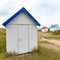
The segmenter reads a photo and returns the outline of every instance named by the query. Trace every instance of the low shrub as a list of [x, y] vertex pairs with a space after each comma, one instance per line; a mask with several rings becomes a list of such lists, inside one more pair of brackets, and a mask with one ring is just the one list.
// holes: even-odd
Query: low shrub
[[57, 30], [53, 32], [50, 32], [54, 35], [60, 35], [60, 29], [58, 30]]

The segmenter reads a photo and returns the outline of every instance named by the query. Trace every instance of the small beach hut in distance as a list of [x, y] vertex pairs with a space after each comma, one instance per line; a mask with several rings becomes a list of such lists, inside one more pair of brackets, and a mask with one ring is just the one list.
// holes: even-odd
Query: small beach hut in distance
[[3, 23], [3, 27], [4, 25], [6, 29], [6, 51], [9, 52], [13, 52], [11, 53], [15, 52], [19, 54], [30, 52], [35, 48], [37, 48], [37, 26], [40, 26], [39, 22], [27, 11], [24, 7], [22, 8], [12, 16], [7, 20]]
[[48, 27], [47, 26], [43, 26], [41, 29], [42, 32], [48, 32]]
[[50, 26], [50, 31], [54, 32], [55, 31], [59, 29], [59, 26], [56, 24], [54, 24]]

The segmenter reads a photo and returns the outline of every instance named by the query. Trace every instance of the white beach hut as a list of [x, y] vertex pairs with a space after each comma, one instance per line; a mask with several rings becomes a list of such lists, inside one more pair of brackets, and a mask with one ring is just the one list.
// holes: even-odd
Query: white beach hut
[[48, 27], [47, 26], [43, 26], [41, 29], [42, 32], [48, 32]]
[[9, 52], [15, 52], [19, 54], [30, 52], [35, 48], [37, 48], [37, 26], [40, 26], [39, 22], [37, 22], [35, 18], [34, 18], [24, 7], [17, 12], [11, 17], [6, 21], [3, 23], [3, 27], [4, 25], [6, 28], [6, 51]]
[[55, 31], [59, 29], [59, 26], [56, 24], [54, 24], [50, 26], [50, 31], [54, 32]]

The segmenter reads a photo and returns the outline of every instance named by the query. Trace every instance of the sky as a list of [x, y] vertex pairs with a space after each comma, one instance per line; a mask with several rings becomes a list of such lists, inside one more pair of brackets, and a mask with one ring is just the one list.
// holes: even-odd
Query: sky
[[33, 1], [29, 0], [0, 0], [0, 27], [4, 27], [2, 25], [2, 23], [5, 21], [15, 13], [23, 7], [25, 7], [32, 15], [41, 25], [41, 27], [44, 26], [50, 27], [50, 25], [54, 24], [58, 24], [60, 28], [60, 0], [31, 0]]

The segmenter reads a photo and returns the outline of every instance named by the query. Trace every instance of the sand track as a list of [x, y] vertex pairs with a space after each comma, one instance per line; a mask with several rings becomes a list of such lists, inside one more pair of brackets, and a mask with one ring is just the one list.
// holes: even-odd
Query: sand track
[[60, 41], [59, 40], [49, 39], [42, 38], [40, 41], [49, 41], [47, 42], [52, 43], [56, 45], [60, 46]]

